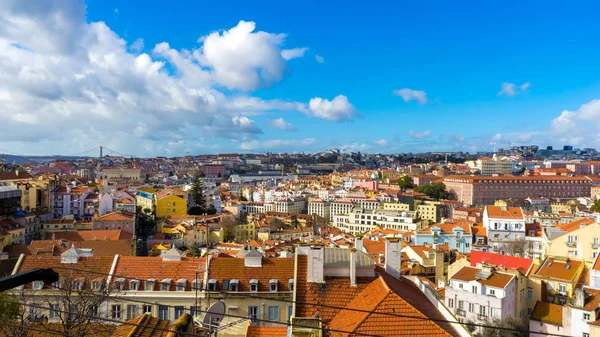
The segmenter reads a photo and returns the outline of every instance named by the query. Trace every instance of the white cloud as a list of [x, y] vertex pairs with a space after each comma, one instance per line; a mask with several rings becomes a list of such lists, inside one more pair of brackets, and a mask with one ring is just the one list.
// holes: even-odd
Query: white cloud
[[[255, 31], [255, 23], [240, 21], [234, 28], [202, 37], [199, 49], [175, 50], [166, 42], [156, 44], [151, 54], [139, 53], [143, 39], [128, 43], [102, 22], [87, 22], [84, 1], [27, 2], [15, 0], [0, 2], [0, 99], [1, 103], [0, 144], [21, 153], [70, 153], [100, 145], [125, 153], [151, 155], [172, 151], [177, 147], [195, 149], [200, 135], [208, 142], [217, 137], [250, 141], [263, 131], [250, 116], [270, 111], [311, 111], [306, 103], [262, 99], [238, 92], [223, 91], [222, 87], [237, 90], [252, 90], [281, 79], [287, 68], [286, 61], [281, 55], [281, 47], [286, 35]], [[352, 116], [351, 106], [344, 97], [342, 107], [322, 109]]]
[[281, 150], [287, 152], [291, 150], [298, 149], [303, 150], [307, 147], [315, 144], [317, 139], [311, 138], [306, 138], [301, 140], [283, 140], [279, 139], [257, 140], [246, 141], [241, 143], [239, 147], [242, 150], [275, 150], [273, 149]]
[[290, 60], [303, 57], [308, 48], [304, 47], [305, 48], [297, 48], [282, 50], [281, 52], [281, 56], [286, 60]]
[[[563, 110], [560, 115], [551, 121], [551, 130], [554, 136], [564, 142], [576, 146], [584, 145], [596, 147], [600, 145], [600, 99], [596, 99], [582, 105], [576, 111]], [[582, 137], [583, 133], [587, 137]]]
[[503, 135], [500, 133], [498, 133], [494, 135], [491, 140], [495, 142], [501, 141], [503, 139]]
[[401, 89], [392, 91], [394, 95], [402, 97], [405, 102], [408, 102], [414, 100], [418, 101], [421, 104], [425, 104], [427, 101], [427, 97], [425, 92], [420, 90], [416, 90], [408, 88], [405, 88]]
[[346, 96], [342, 95], [338, 95], [332, 101], [318, 97], [313, 98], [309, 101], [308, 108], [305, 113], [309, 116], [320, 118], [332, 121], [348, 121], [353, 119], [353, 117], [359, 115], [355, 110], [348, 100]]
[[527, 92], [528, 88], [531, 86], [530, 82], [526, 82], [517, 87], [517, 85], [513, 83], [512, 83], [505, 82], [501, 83], [501, 89], [498, 93], [499, 97], [500, 96], [504, 95], [509, 97], [513, 97], [519, 94]]
[[325, 61], [324, 57], [323, 57], [319, 55], [315, 55], [315, 60], [319, 63], [321, 64], [325, 62]]
[[410, 137], [414, 138], [415, 139], [423, 139], [428, 138], [431, 134], [431, 130], [427, 130], [420, 132], [419, 132], [411, 130], [408, 133]]
[[278, 119], [271, 120], [267, 120], [266, 123], [269, 126], [273, 128], [288, 131], [297, 131], [297, 130], [291, 123], [287, 122], [282, 118], [278, 118]]
[[374, 144], [380, 147], [382, 147], [384, 148], [388, 146], [388, 141], [384, 139], [378, 139], [380, 140], [376, 140], [375, 139]]
[[130, 47], [131, 50], [138, 53], [142, 51], [144, 47], [144, 40], [143, 38], [139, 38], [133, 42]]

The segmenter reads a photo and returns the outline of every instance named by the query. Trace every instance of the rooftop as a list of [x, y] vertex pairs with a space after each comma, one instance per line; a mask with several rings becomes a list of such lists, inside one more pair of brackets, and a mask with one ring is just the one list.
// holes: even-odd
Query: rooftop
[[535, 306], [530, 319], [541, 322], [551, 324], [557, 326], [562, 326], [563, 307], [562, 305], [538, 301]]

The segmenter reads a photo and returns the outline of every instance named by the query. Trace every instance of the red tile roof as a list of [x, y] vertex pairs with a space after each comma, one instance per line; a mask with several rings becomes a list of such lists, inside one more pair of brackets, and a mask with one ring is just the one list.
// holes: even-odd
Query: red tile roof
[[248, 326], [248, 331], [247, 329], [246, 337], [283, 337], [287, 336], [288, 329], [287, 326]]
[[113, 256], [97, 257], [80, 257], [77, 263], [73, 264], [65, 264], [61, 263], [61, 257], [57, 256], [25, 256], [18, 272], [26, 271], [37, 268], [52, 268], [59, 273], [61, 280], [66, 278], [70, 279], [79, 278], [87, 278], [90, 280], [107, 277], [106, 275], [110, 273], [114, 258]]
[[61, 239], [69, 241], [80, 241], [97, 240], [101, 241], [108, 240], [129, 240], [133, 238], [133, 234], [126, 232], [122, 230], [91, 230], [87, 231], [71, 231], [51, 232], [47, 232], [45, 239], [48, 240], [59, 240]]
[[522, 210], [520, 207], [509, 207], [503, 208], [499, 206], [486, 206], [487, 213], [489, 218], [513, 219], [522, 219], [524, 218]]
[[575, 282], [579, 275], [579, 270], [583, 262], [579, 260], [575, 260], [569, 259], [566, 261], [562, 260], [558, 260], [553, 257], [549, 257], [541, 264], [540, 268], [532, 275], [544, 278], [547, 277], [556, 279], [563, 280], [570, 282]]
[[123, 212], [111, 212], [97, 218], [92, 221], [131, 221], [134, 219], [134, 215], [132, 214], [127, 213]]
[[482, 270], [479, 268], [465, 266], [458, 271], [452, 278], [453, 279], [464, 281], [476, 281], [483, 285], [492, 287], [501, 288], [505, 288], [514, 277], [514, 275], [494, 271], [489, 278], [485, 279], [479, 279], [476, 275]]
[[210, 261], [209, 270], [209, 279], [217, 279], [217, 289], [221, 290], [223, 280], [239, 279], [238, 291], [249, 291], [250, 280], [254, 279], [258, 280], [258, 291], [269, 291], [269, 282], [272, 278], [278, 280], [278, 291], [287, 291], [289, 279], [294, 279], [294, 258], [262, 258], [262, 267], [245, 267], [245, 258], [217, 258]]
[[[164, 261], [162, 257], [122, 256], [118, 259], [114, 274], [115, 274], [114, 281], [120, 277], [140, 279], [139, 290], [144, 290], [145, 284], [143, 281], [153, 278], [156, 280], [153, 290], [159, 290], [161, 281], [165, 279], [171, 279], [171, 287], [170, 291], [176, 290], [176, 282], [182, 278], [186, 279], [186, 290], [191, 290], [192, 283], [196, 277], [196, 272], [200, 272], [198, 278], [201, 279], [204, 274], [206, 258], [182, 258], [181, 261]], [[124, 289], [128, 289], [130, 283], [126, 281]]]
[[525, 273], [530, 270], [530, 269], [533, 264], [533, 260], [529, 259], [493, 253], [474, 250], [472, 250], [470, 254], [470, 258], [471, 266], [475, 267], [479, 264], [488, 264], [494, 266], [500, 267], [501, 266], [507, 269], [523, 269]]

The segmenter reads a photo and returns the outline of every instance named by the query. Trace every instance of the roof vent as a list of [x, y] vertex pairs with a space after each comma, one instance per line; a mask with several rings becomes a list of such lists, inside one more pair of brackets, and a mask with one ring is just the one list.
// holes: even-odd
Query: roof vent
[[566, 266], [565, 264], [565, 269], [569, 270], [571, 266], [572, 265], [567, 264]]
[[550, 267], [552, 264], [552, 262], [548, 262], [547, 265], [547, 267]]

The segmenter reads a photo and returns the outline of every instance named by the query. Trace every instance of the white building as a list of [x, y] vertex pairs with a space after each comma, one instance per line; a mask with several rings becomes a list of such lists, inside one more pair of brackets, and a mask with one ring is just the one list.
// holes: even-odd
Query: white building
[[331, 203], [326, 201], [324, 201], [321, 199], [309, 199], [308, 202], [308, 214], [310, 215], [315, 214], [325, 219], [330, 219]]
[[526, 231], [525, 220], [522, 209], [518, 207], [486, 206], [484, 210], [483, 219], [483, 225], [487, 230], [488, 243], [494, 251], [502, 254], [509, 253], [505, 249], [505, 244], [525, 242]]
[[345, 214], [334, 215], [334, 226], [340, 229], [353, 234], [363, 233], [372, 230], [376, 227], [396, 230], [400, 232], [413, 231], [417, 230], [417, 223], [413, 223], [413, 212], [403, 212], [383, 210], [377, 209], [373, 210], [365, 209], [361, 207], [355, 207]]
[[276, 212], [289, 213], [303, 213], [306, 209], [307, 204], [307, 200], [303, 198], [299, 197], [291, 198], [285, 200], [274, 201], [274, 209]]
[[457, 318], [462, 322], [471, 321], [477, 323], [484, 323], [496, 319], [505, 319], [514, 316], [515, 308], [515, 293], [516, 285], [515, 276], [513, 275], [496, 271], [491, 267], [478, 268], [466, 266], [453, 275], [445, 291], [445, 302], [447, 307], [454, 312]]

